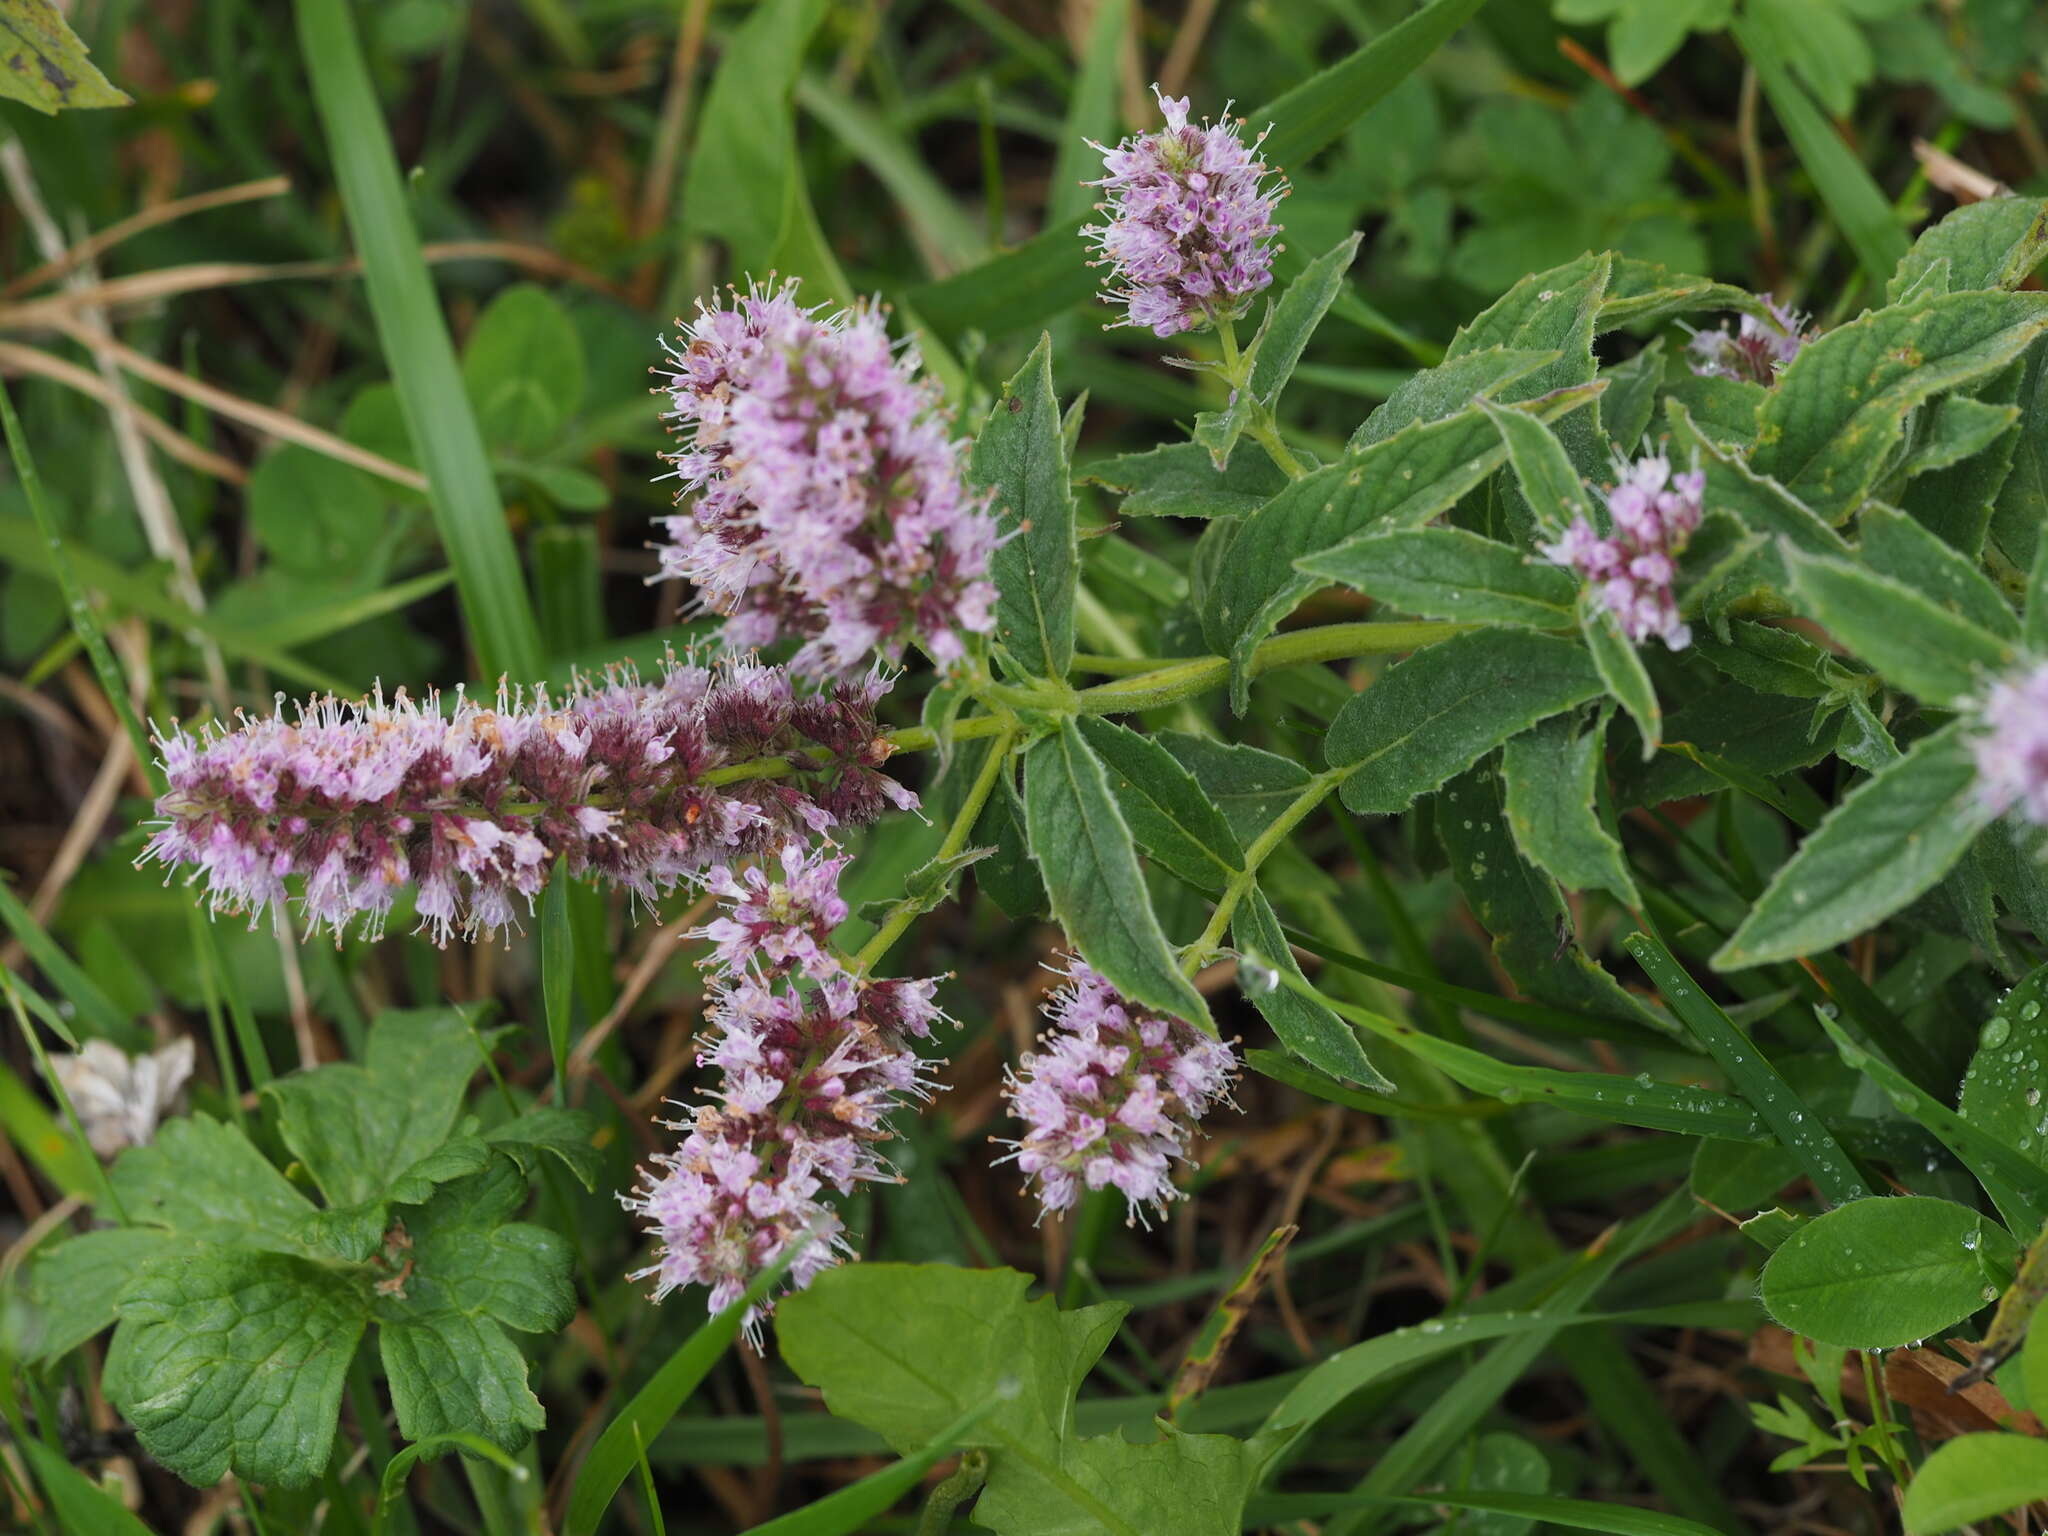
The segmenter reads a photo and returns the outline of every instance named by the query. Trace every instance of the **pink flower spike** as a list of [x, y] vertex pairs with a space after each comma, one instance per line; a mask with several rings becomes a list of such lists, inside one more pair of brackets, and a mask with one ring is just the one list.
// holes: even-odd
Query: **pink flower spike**
[[1612, 613], [1631, 642], [1638, 643], [1655, 634], [1673, 651], [1689, 645], [1690, 629], [1681, 621], [1674, 591], [1677, 558], [1702, 520], [1705, 475], [1696, 469], [1674, 474], [1666, 456], [1648, 453], [1634, 462], [1616, 461], [1617, 483], [1603, 494], [1614, 534], [1601, 538], [1585, 518], [1575, 519], [1558, 540], [1538, 546], [1538, 553], [1549, 562], [1576, 571], [1598, 603]]
[[1227, 1100], [1237, 1063], [1232, 1047], [1179, 1020], [1144, 1010], [1122, 998], [1083, 962], [1074, 960], [1067, 985], [1054, 994], [1048, 1008], [1051, 1025], [1008, 1076], [1005, 1097], [1026, 1128], [1011, 1157], [1034, 1185], [1044, 1212], [1070, 1208], [1082, 1189], [1118, 1188], [1135, 1221], [1179, 1196], [1170, 1179], [1172, 1163], [1184, 1159], [1196, 1125], [1212, 1104]]
[[1197, 128], [1188, 121], [1189, 101], [1167, 97], [1154, 85], [1166, 125], [1154, 133], [1129, 137], [1113, 148], [1088, 141], [1104, 157], [1105, 177], [1089, 184], [1104, 188], [1106, 222], [1082, 230], [1113, 271], [1104, 301], [1125, 306], [1124, 324], [1147, 328], [1163, 338], [1244, 315], [1256, 293], [1269, 286], [1279, 228], [1271, 217], [1288, 188], [1256, 153], [1264, 135], [1247, 147], [1239, 136], [1241, 125], [1228, 117]]
[[2048, 661], [2034, 662], [1992, 683], [1976, 706], [1970, 743], [1978, 768], [1977, 799], [1989, 811], [1997, 816], [2015, 810], [2028, 822], [2048, 826]]

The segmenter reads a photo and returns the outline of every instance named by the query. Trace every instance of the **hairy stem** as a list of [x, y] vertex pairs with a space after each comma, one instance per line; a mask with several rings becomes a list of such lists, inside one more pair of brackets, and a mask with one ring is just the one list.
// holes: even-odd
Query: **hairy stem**
[[1241, 868], [1228, 881], [1202, 934], [1181, 955], [1182, 972], [1192, 975], [1215, 956], [1237, 906], [1256, 885], [1258, 869], [1284, 840], [1354, 769], [1350, 766], [1330, 769], [1312, 778], [1246, 850]]
[[[1007, 762], [1014, 733], [1014, 721], [1011, 728], [996, 737], [985, 758], [975, 780], [932, 860], [939, 864], [961, 853]], [[909, 894], [896, 903], [871, 938], [850, 963], [856, 975], [868, 974], [929, 903], [921, 897]]]

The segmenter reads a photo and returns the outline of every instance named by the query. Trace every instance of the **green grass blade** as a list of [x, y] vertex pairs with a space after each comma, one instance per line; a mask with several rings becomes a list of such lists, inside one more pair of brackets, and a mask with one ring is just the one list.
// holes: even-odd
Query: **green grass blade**
[[345, 209], [363, 267], [365, 284], [411, 437], [430, 485], [430, 499], [461, 596], [462, 608], [483, 676], [530, 684], [542, 675], [542, 649], [521, 566], [418, 237], [395, 156], [346, 0], [297, 0], [299, 40]]
[[597, 1437], [573, 1484], [562, 1529], [565, 1536], [593, 1536], [614, 1494], [632, 1471], [643, 1446], [675, 1415], [694, 1389], [732, 1343], [749, 1308], [768, 1295], [800, 1252], [802, 1244], [793, 1242], [775, 1264], [761, 1274], [738, 1300], [700, 1325]]
[[870, 1529], [870, 1522], [915, 1488], [932, 1466], [949, 1454], [968, 1431], [998, 1405], [991, 1400], [962, 1415], [916, 1453], [800, 1509], [750, 1528], [746, 1536], [843, 1536]]
[[1702, 1042], [1781, 1143], [1799, 1160], [1825, 1201], [1836, 1206], [1871, 1194], [1848, 1154], [1755, 1045], [1744, 1036], [1660, 942], [1639, 931], [1623, 941], [1671, 1007]]
[[[127, 1016], [83, 969], [62, 949], [15, 894], [6, 878], [0, 875], [0, 919], [43, 975], [76, 1008], [90, 1035], [103, 1036], [126, 1046], [141, 1047], [146, 1041]], [[73, 1050], [78, 1045], [68, 1028], [58, 1028]]]
[[414, 1464], [423, 1457], [459, 1448], [490, 1461], [516, 1481], [524, 1481], [528, 1475], [526, 1469], [498, 1446], [474, 1434], [453, 1432], [432, 1436], [405, 1446], [385, 1464], [371, 1536], [386, 1536], [392, 1507], [404, 1490], [405, 1479]]
[[1884, 193], [1796, 79], [1770, 40], [1753, 26], [1738, 20], [1732, 29], [1815, 188], [1869, 277], [1881, 292], [1911, 245]]

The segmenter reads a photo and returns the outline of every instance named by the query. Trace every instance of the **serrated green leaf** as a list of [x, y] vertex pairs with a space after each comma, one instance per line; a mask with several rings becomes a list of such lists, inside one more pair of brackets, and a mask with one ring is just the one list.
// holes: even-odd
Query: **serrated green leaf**
[[2003, 369], [2048, 328], [2048, 295], [1979, 292], [1954, 294], [1867, 315], [1830, 331], [1806, 346], [1782, 374], [1764, 404], [1751, 468], [1776, 480], [1831, 524], [1843, 523], [1873, 490], [1912, 410], [1932, 396]]
[[[1355, 1031], [1328, 1009], [1284, 984], [1266, 985], [1240, 968], [1241, 988], [1289, 1051], [1334, 1078], [1357, 1084], [1375, 1092], [1394, 1094], [1395, 1086], [1373, 1066], [1359, 1042]], [[1274, 910], [1256, 885], [1245, 894], [1232, 916], [1232, 941], [1244, 960], [1306, 983]]]
[[[1602, 329], [1657, 324], [1682, 314], [1706, 310], [1737, 310], [1764, 315], [1764, 306], [1745, 290], [1695, 274], [1674, 272], [1658, 263], [1616, 255], [1600, 305], [1598, 318]], [[1650, 0], [1654, 6], [1663, 0]]]
[[[1060, 1312], [1049, 1297], [1026, 1303], [1028, 1277], [1009, 1270], [975, 1271], [936, 1265], [863, 1264], [830, 1270], [778, 1308], [777, 1329], [785, 1361], [805, 1382], [822, 1389], [831, 1412], [879, 1432], [898, 1451], [908, 1454], [976, 1408], [997, 1399], [996, 1407], [962, 1433], [961, 1443], [988, 1451], [988, 1475], [975, 1509], [976, 1522], [1006, 1536], [1142, 1536], [1161, 1529], [1225, 1536], [1236, 1531], [1251, 1468], [1244, 1443], [1225, 1436], [1187, 1436], [1168, 1429], [1163, 1440], [1136, 1446], [1115, 1435], [1084, 1439], [1074, 1433], [1074, 1397], [1083, 1379], [1114, 1334], [1123, 1310], [1112, 1304]], [[1001, 1401], [1004, 1384], [1015, 1383], [1015, 1395]]]
[[249, 1481], [296, 1488], [314, 1480], [328, 1462], [346, 1370], [367, 1320], [357, 1281], [320, 1263], [275, 1252], [211, 1246], [169, 1254], [131, 1277], [117, 1302], [120, 1318], [105, 1366], [104, 1387], [151, 1456], [195, 1486], [210, 1487], [231, 1469]]
[[1547, 538], [1557, 539], [1576, 518], [1593, 519], [1586, 489], [1564, 446], [1546, 424], [1523, 412], [1508, 410], [1484, 401], [1478, 405], [1499, 432], [1523, 494], [1535, 514], [1537, 529]]
[[1948, 263], [1948, 280], [1942, 291], [2016, 289], [2048, 256], [2048, 200], [2004, 196], [1962, 205], [1922, 232], [1902, 259], [1887, 286], [1887, 299], [1897, 304], [1938, 261]]
[[307, 1223], [315, 1210], [238, 1131], [207, 1116], [195, 1114], [164, 1123], [151, 1143], [125, 1151], [110, 1170], [113, 1188], [129, 1223], [165, 1228], [182, 1236], [294, 1254], [303, 1253]]
[[[1441, 420], [1416, 424], [1298, 480], [1247, 519], [1222, 564], [1202, 616], [1205, 634], [1232, 659], [1232, 706], [1242, 713], [1248, 700], [1250, 655], [1289, 610], [1317, 586], [1319, 579], [1295, 569], [1295, 562], [1368, 532], [1418, 527], [1448, 508], [1495, 470], [1506, 452], [1491, 424], [1474, 410]], [[1593, 398], [1589, 390], [1549, 398], [1533, 409], [1554, 417]]]
[[280, 1135], [319, 1185], [332, 1207], [387, 1199], [424, 1200], [436, 1175], [454, 1178], [477, 1171], [481, 1161], [429, 1162], [454, 1129], [466, 1085], [481, 1063], [467, 1023], [458, 1009], [386, 1011], [371, 1026], [363, 1064], [335, 1063], [274, 1081], [266, 1089], [278, 1102]]
[[113, 107], [129, 104], [130, 97], [112, 85], [90, 61], [84, 44], [49, 0], [0, 0], [0, 96], [20, 101], [49, 116], [61, 110]]
[[166, 1252], [177, 1239], [153, 1227], [118, 1227], [91, 1231], [38, 1250], [30, 1274], [29, 1296], [37, 1308], [30, 1336], [29, 1359], [55, 1360], [114, 1323], [116, 1299], [132, 1275], [149, 1261]]
[[1600, 694], [1602, 683], [1583, 647], [1565, 640], [1522, 632], [1487, 630], [1454, 637], [1405, 659], [1345, 705], [1328, 729], [1324, 753], [1331, 766], [1355, 769], [1339, 788], [1344, 804], [1359, 814], [1389, 814], [1405, 810], [1417, 796], [1439, 787], [1516, 733]]
[[1563, 354], [1556, 350], [1528, 350], [1491, 346], [1457, 356], [1408, 376], [1362, 423], [1346, 444], [1347, 452], [1357, 451], [1418, 423], [1441, 420], [1467, 410], [1476, 398], [1492, 398], [1520, 380], [1559, 361]]
[[[1901, 507], [1957, 551], [1973, 561], [1982, 557], [1996, 502], [2013, 469], [2021, 438], [2019, 394], [2028, 370], [2025, 355], [1992, 380], [1972, 390], [1972, 403], [2005, 408], [2014, 413], [2013, 423], [1986, 448], [1947, 467], [1922, 473], [1907, 483], [1899, 494]], [[1963, 397], [1954, 395], [1947, 403], [1960, 403]]]
[[1958, 394], [1941, 398], [1927, 409], [1926, 419], [1898, 473], [1910, 479], [1952, 467], [1986, 450], [2003, 436], [2019, 417], [2016, 406], [1994, 404]]
[[1236, 391], [1223, 412], [1198, 418], [1193, 439], [1208, 451], [1219, 472], [1227, 468], [1236, 440], [1250, 421], [1255, 404], [1272, 409], [1289, 381], [1312, 335], [1342, 291], [1345, 275], [1356, 255], [1362, 236], [1354, 232], [1332, 249], [1311, 261], [1274, 302], [1261, 329], [1252, 357], [1248, 388]]
[[483, 1141], [514, 1159], [530, 1177], [539, 1172], [538, 1154], [545, 1152], [559, 1159], [585, 1189], [594, 1191], [604, 1165], [596, 1140], [600, 1127], [594, 1116], [585, 1111], [546, 1106], [532, 1109], [484, 1133]]
[[1589, 596], [1581, 600], [1579, 611], [1581, 631], [1588, 653], [1606, 691], [1619, 703], [1638, 728], [1644, 759], [1651, 758], [1662, 744], [1663, 713], [1655, 688], [1635, 645], [1628, 640], [1613, 612]]
[[1347, 585], [1406, 612], [1446, 620], [1504, 624], [1541, 629], [1567, 629], [1575, 623], [1579, 582], [1561, 567], [1533, 560], [1514, 547], [1460, 529], [1436, 527], [1365, 535], [1296, 562], [1297, 569], [1325, 580]]
[[1694, 374], [1689, 371], [1664, 383], [1662, 390], [1667, 415], [1676, 416], [1676, 408], [1681, 406], [1690, 419], [1688, 424], [1707, 440], [1746, 452], [1756, 440], [1759, 414], [1768, 391], [1752, 381]]
[[1642, 904], [1632, 881], [1601, 782], [1605, 740], [1605, 717], [1584, 730], [1569, 716], [1559, 715], [1509, 740], [1503, 751], [1504, 807], [1510, 829], [1523, 855], [1569, 890], [1605, 889], [1632, 909]]
[[1024, 763], [1025, 832], [1054, 916], [1081, 957], [1123, 995], [1136, 1002], [1210, 1028], [1207, 1006], [1180, 970], [1146, 891], [1129, 828], [1112, 794], [1104, 767], [1071, 721], [1028, 749]]
[[1236, 834], [1188, 771], [1159, 743], [1114, 722], [1097, 717], [1081, 717], [1076, 726], [1101, 763], [1136, 844], [1151, 859], [1201, 890], [1217, 891], [1243, 867], [1244, 854]]
[[1155, 515], [1206, 518], [1232, 516], [1254, 511], [1287, 486], [1287, 478], [1263, 453], [1234, 456], [1227, 470], [1217, 471], [1207, 451], [1196, 443], [1172, 443], [1144, 453], [1127, 454], [1087, 466], [1077, 477], [1081, 482], [1098, 484], [1123, 495], [1117, 510], [1127, 516]]
[[549, 1333], [566, 1325], [574, 1311], [570, 1245], [562, 1236], [537, 1226], [508, 1220], [528, 1196], [526, 1181], [509, 1158], [500, 1157], [482, 1172], [440, 1189], [421, 1209], [407, 1213], [410, 1268], [381, 1284], [375, 1304], [380, 1352], [401, 1432], [412, 1441], [456, 1433], [477, 1434], [509, 1451], [519, 1449], [546, 1421], [541, 1406], [528, 1387], [526, 1361], [504, 1328]]
[[1627, 991], [1575, 940], [1571, 912], [1553, 879], [1522, 858], [1505, 815], [1504, 790], [1497, 766], [1483, 765], [1454, 779], [1438, 796], [1435, 827], [1456, 882], [1476, 918], [1492, 937], [1493, 952], [1508, 975], [1529, 995], [1555, 1005], [1640, 1026], [1652, 1020], [1661, 1031], [1670, 1028]]
[[2012, 641], [2019, 639], [2019, 620], [1995, 584], [1986, 577], [1977, 563], [1969, 560], [1912, 517], [1892, 507], [1872, 505], [1858, 518], [1859, 552], [1873, 570], [1899, 584], [1913, 588], [1944, 611], [2000, 639]]
[[1806, 1337], [1852, 1349], [1880, 1349], [1912, 1344], [1948, 1329], [1986, 1304], [2010, 1275], [2018, 1247], [2001, 1226], [1969, 1208], [1928, 1196], [1853, 1200], [1801, 1226], [1774, 1253], [1762, 1272], [1760, 1290], [1765, 1306], [1779, 1323]]
[[1849, 562], [1787, 551], [1786, 560], [1793, 587], [1805, 603], [1809, 616], [1890, 682], [1932, 704], [1947, 705], [1972, 695], [1981, 687], [1986, 674], [2000, 671], [2013, 659], [2010, 643], [1900, 582]]
[[1725, 971], [1795, 958], [1847, 942], [1930, 888], [1950, 870], [1990, 818], [1976, 794], [1976, 764], [1959, 726], [1952, 725], [1917, 743], [1908, 753], [1852, 790], [1780, 870], [1712, 963]]
[[1005, 537], [991, 564], [998, 591], [996, 618], [998, 640], [1027, 672], [1043, 678], [1063, 678], [1072, 662], [1075, 597], [1079, 563], [1072, 499], [1058, 405], [1052, 386], [1050, 336], [1043, 336], [1025, 364], [1007, 383], [974, 445], [969, 463], [969, 479], [994, 490], [1000, 532]]
[[1846, 554], [1848, 544], [1816, 512], [1779, 483], [1757, 473], [1748, 461], [1701, 432], [1683, 401], [1668, 398], [1665, 411], [1673, 429], [1673, 446], [1680, 456], [1697, 455], [1699, 466], [1706, 476], [1704, 504], [1734, 516], [1747, 527], [1787, 541], [1796, 548], [1816, 554]]
[[2031, 570], [2043, 542], [2039, 530], [2048, 523], [2048, 346], [2037, 344], [2028, 350], [2014, 402], [2021, 410], [2011, 469], [1996, 491], [1991, 514], [1991, 534], [2009, 560], [2020, 569]]
[[1662, 336], [1657, 336], [1629, 359], [1602, 368], [1598, 375], [1605, 388], [1599, 404], [1602, 428], [1616, 452], [1632, 456], [1655, 417], [1657, 393], [1662, 384], [1665, 366]]
[[1251, 843], [1298, 795], [1312, 775], [1295, 761], [1246, 744], [1221, 742], [1208, 737], [1169, 731], [1155, 737], [1191, 775], [1228, 823], [1241, 846]]

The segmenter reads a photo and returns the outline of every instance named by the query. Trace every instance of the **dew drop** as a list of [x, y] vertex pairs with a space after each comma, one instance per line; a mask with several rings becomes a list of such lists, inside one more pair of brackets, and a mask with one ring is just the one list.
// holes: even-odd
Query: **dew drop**
[[1994, 1018], [1983, 1027], [1980, 1033], [1980, 1045], [1988, 1049], [1995, 1049], [2004, 1044], [2010, 1035], [2011, 1027], [2010, 1022], [2003, 1018]]

